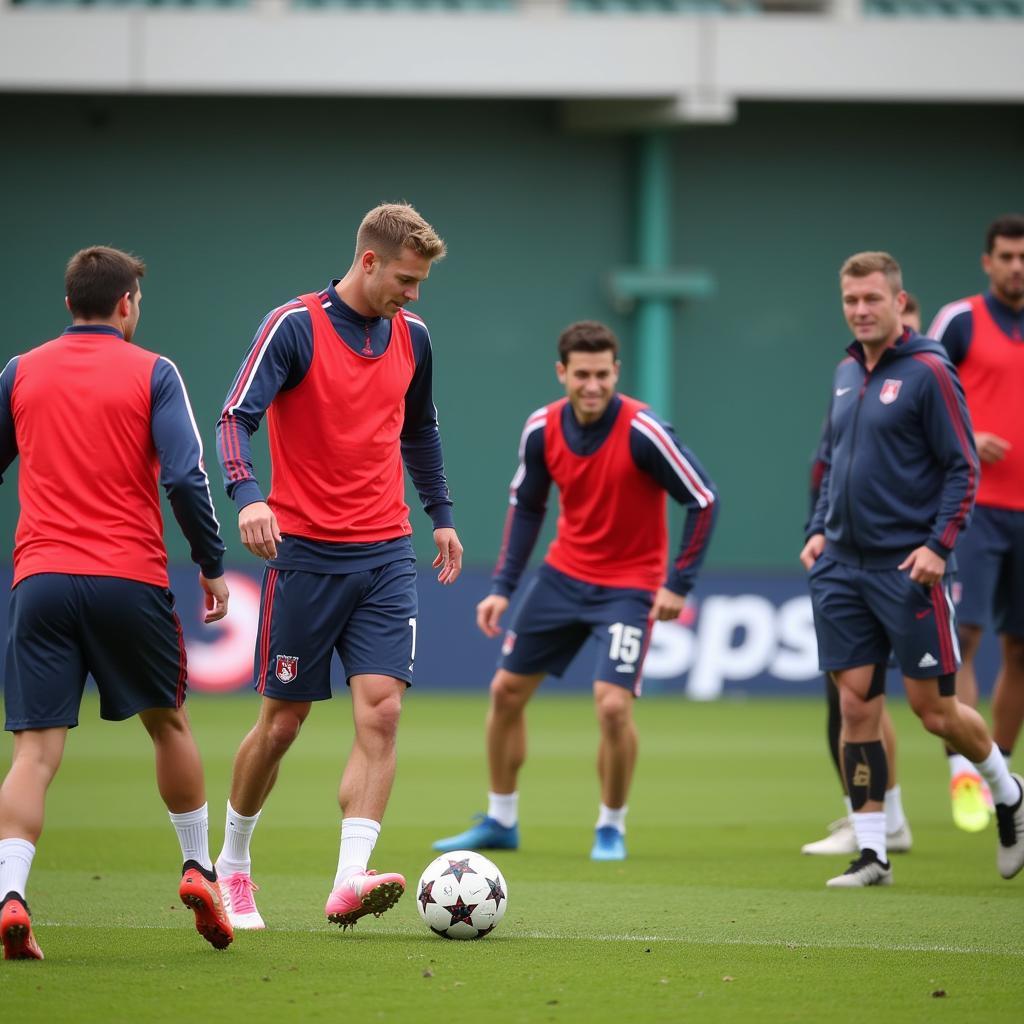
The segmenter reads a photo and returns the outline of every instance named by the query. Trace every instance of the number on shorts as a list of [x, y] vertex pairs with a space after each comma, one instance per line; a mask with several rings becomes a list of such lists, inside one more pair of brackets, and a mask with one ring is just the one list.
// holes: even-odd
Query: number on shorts
[[635, 664], [639, 659], [641, 653], [643, 632], [640, 628], [633, 626], [628, 626], [623, 623], [616, 623], [608, 627], [612, 637], [610, 648], [610, 659], [629, 665]]

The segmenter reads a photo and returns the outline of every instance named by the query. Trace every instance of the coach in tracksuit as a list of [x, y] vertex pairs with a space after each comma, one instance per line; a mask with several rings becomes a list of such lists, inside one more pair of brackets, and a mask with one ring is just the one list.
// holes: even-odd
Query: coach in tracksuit
[[971, 516], [980, 468], [964, 396], [958, 379], [941, 345], [903, 328], [901, 318], [906, 300], [900, 267], [888, 253], [870, 252], [852, 255], [839, 271], [844, 313], [855, 339], [835, 372], [821, 492], [800, 558], [809, 572], [821, 670], [833, 673], [839, 688], [844, 724], [843, 758], [860, 854], [844, 873], [827, 881], [829, 888], [892, 884], [892, 870], [886, 858], [884, 800], [887, 766], [880, 725], [887, 658], [891, 649], [903, 673], [909, 703], [927, 728], [969, 759], [993, 789], [999, 827], [998, 868], [1004, 878], [1013, 877], [1024, 865], [1024, 780], [1010, 772], [979, 714], [956, 699], [954, 681], [960, 658], [947, 574], [955, 568], [952, 549]]

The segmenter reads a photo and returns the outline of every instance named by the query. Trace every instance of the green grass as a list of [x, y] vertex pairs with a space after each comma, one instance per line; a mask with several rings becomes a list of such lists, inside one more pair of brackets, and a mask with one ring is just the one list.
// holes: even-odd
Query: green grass
[[[216, 953], [200, 939], [176, 897], [177, 844], [154, 787], [148, 741], [139, 725], [99, 723], [95, 701], [87, 701], [52, 793], [29, 890], [45, 963], [0, 963], [0, 1005], [10, 1021], [280, 1021], [284, 1020], [556, 1022], [767, 1021], [1019, 1021], [1024, 1019], [1024, 877], [1005, 883], [995, 871], [994, 828], [980, 835], [961, 834], [950, 824], [942, 753], [901, 704], [895, 704], [904, 797], [916, 841], [912, 854], [897, 858], [891, 890], [825, 891], [823, 881], [843, 866], [841, 859], [800, 857], [799, 845], [819, 836], [841, 805], [824, 745], [824, 709], [818, 702], [766, 701], [698, 705], [662, 698], [638, 703], [642, 756], [630, 805], [628, 862], [596, 865], [587, 859], [597, 802], [594, 779], [595, 725], [589, 701], [549, 697], [531, 707], [530, 759], [521, 779], [523, 850], [494, 856], [509, 882], [510, 909], [497, 932], [478, 943], [445, 942], [424, 929], [409, 894], [388, 915], [343, 934], [321, 918], [337, 858], [336, 784], [351, 735], [347, 697], [316, 708], [285, 764], [252, 846], [267, 932], [241, 934], [226, 953]], [[400, 739], [398, 780], [373, 865], [405, 873], [412, 885], [431, 858], [430, 840], [460, 829], [484, 802], [483, 699], [415, 693], [408, 698]], [[257, 711], [255, 698], [204, 699], [192, 703], [193, 721], [207, 764], [215, 855], [219, 846], [231, 758]]]

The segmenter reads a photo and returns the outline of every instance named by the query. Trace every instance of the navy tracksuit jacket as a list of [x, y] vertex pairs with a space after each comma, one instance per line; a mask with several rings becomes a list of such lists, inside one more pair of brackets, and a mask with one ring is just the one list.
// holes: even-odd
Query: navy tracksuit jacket
[[979, 478], [979, 463], [964, 395], [958, 377], [941, 344], [907, 330], [896, 345], [886, 350], [872, 371], [866, 369], [861, 344], [854, 342], [835, 373], [823, 455], [825, 466], [820, 493], [806, 535], [825, 533], [827, 553], [837, 562], [868, 568], [896, 568], [909, 552], [923, 544], [949, 561], [958, 536], [970, 520]]

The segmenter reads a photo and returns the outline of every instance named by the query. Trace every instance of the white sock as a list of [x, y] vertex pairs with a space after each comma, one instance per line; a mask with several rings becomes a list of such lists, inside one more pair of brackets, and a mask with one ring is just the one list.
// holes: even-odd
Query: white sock
[[884, 809], [886, 821], [886, 830], [887, 834], [895, 833], [904, 827], [906, 823], [901, 797], [901, 788], [898, 783], [886, 791], [884, 801]]
[[596, 828], [600, 828], [608, 826], [616, 828], [620, 833], [625, 834], [625, 817], [629, 807], [625, 805], [617, 809], [612, 809], [601, 803], [599, 806], [599, 816], [596, 824]]
[[373, 820], [355, 817], [342, 819], [341, 838], [338, 867], [333, 888], [338, 888], [347, 878], [366, 871], [368, 863], [381, 829], [381, 824]]
[[229, 801], [227, 807], [224, 840], [222, 850], [217, 860], [217, 870], [219, 875], [226, 876], [237, 873], [251, 874], [251, 861], [249, 849], [252, 834], [260, 817], [261, 811], [252, 816], [244, 816], [235, 811]]
[[509, 828], [515, 826], [518, 820], [518, 805], [519, 795], [517, 791], [509, 794], [500, 794], [488, 791], [488, 807], [487, 816], [495, 820], [504, 827]]
[[966, 757], [957, 753], [948, 754], [950, 773], [950, 777], [954, 778], [958, 775], [966, 773], [972, 775], [978, 774], [976, 768]]
[[28, 877], [35, 852], [35, 846], [26, 840], [15, 838], [0, 841], [0, 901], [10, 892], [14, 892], [24, 900]]
[[852, 803], [850, 798], [847, 794], [844, 798], [844, 803], [846, 810], [846, 814], [848, 818], [853, 814]]
[[852, 816], [853, 824], [858, 843], [858, 847], [862, 850], [870, 849], [874, 851], [880, 861], [886, 862], [886, 820], [884, 811], [877, 812], [854, 812]]
[[177, 833], [184, 861], [193, 860], [207, 870], [212, 870], [208, 844], [208, 806], [205, 802], [201, 807], [193, 811], [177, 814], [169, 812], [169, 818]]
[[1022, 796], [1020, 787], [1012, 777], [1002, 755], [997, 746], [993, 743], [990, 753], [985, 760], [974, 765], [978, 773], [988, 782], [995, 803], [1011, 806], [1016, 805]]

